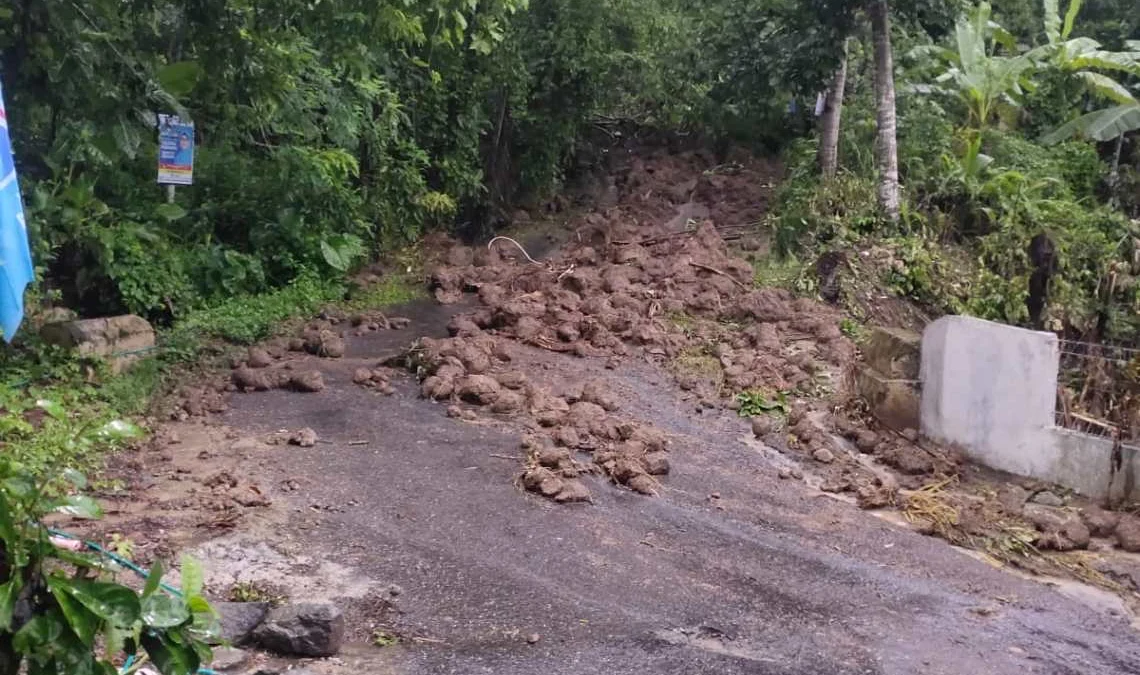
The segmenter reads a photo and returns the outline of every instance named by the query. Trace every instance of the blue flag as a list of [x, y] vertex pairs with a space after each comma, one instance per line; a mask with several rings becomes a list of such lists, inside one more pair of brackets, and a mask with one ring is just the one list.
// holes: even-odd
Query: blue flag
[[6, 341], [11, 341], [23, 319], [24, 310], [23, 297], [25, 288], [33, 280], [34, 276], [20, 192], [17, 180], [3, 99], [3, 92], [0, 86], [0, 329]]

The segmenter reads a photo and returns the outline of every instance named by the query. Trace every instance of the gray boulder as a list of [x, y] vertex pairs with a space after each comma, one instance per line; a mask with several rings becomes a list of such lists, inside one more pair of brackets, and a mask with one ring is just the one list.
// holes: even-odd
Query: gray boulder
[[254, 631], [253, 638], [262, 648], [285, 655], [324, 657], [335, 655], [339, 650], [343, 641], [345, 626], [342, 612], [331, 604], [313, 604], [289, 605], [272, 610], [261, 625]]
[[220, 672], [230, 672], [242, 667], [249, 661], [249, 657], [247, 653], [239, 649], [228, 647], [220, 647], [213, 650], [213, 658], [210, 664], [211, 669]]
[[248, 640], [252, 632], [263, 622], [270, 610], [270, 605], [266, 602], [216, 602], [211, 605], [220, 614], [221, 631], [220, 642], [235, 645], [240, 645]]

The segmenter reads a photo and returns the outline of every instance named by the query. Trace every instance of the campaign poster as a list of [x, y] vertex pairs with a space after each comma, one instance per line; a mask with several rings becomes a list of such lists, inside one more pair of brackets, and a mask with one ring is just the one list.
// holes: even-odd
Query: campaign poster
[[158, 183], [169, 185], [193, 185], [194, 138], [194, 126], [192, 122], [183, 121], [178, 116], [159, 114], [159, 136]]

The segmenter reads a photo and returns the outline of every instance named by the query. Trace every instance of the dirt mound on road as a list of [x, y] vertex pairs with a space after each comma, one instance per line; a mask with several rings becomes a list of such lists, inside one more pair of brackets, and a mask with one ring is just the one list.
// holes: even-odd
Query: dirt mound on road
[[[839, 390], [842, 370], [855, 358], [855, 345], [840, 331], [840, 311], [779, 289], [755, 288], [753, 266], [729, 244], [756, 236], [744, 227], [762, 218], [773, 178], [772, 166], [750, 159], [719, 167], [699, 153], [634, 160], [628, 171], [613, 181], [622, 191], [617, 206], [588, 214], [573, 224], [571, 240], [545, 262], [533, 261], [519, 242], [501, 237], [476, 250], [455, 244], [443, 251], [429, 278], [438, 301], [456, 302], [465, 293], [477, 293], [482, 306], [451, 321], [449, 340], [423, 340], [410, 361], [422, 379], [422, 395], [438, 400], [460, 401], [498, 413], [521, 414], [544, 430], [544, 444], [590, 453], [590, 468], [639, 493], [654, 494], [669, 465], [659, 433], [617, 413], [618, 403], [599, 386], [585, 388], [579, 397], [555, 397], [533, 376], [510, 372], [503, 340], [579, 357], [605, 357], [612, 368], [625, 358], [648, 358], [670, 368], [681, 386], [705, 406], [730, 405], [740, 391], [812, 395]], [[564, 486], [554, 479], [573, 480], [581, 465], [547, 466], [531, 457], [522, 482], [527, 488], [556, 500]]]

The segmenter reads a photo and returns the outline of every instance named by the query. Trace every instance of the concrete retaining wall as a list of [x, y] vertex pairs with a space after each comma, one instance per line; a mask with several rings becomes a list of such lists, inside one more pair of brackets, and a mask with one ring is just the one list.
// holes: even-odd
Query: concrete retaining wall
[[1055, 427], [1054, 420], [1059, 362], [1058, 340], [1054, 334], [1037, 332], [967, 317], [946, 317], [931, 324], [924, 332], [921, 353], [921, 426], [925, 436], [962, 447], [975, 461], [990, 467], [1059, 484], [1096, 499], [1108, 497], [1132, 499], [1140, 496], [1133, 477], [1140, 471], [1140, 452], [1127, 446], [1122, 451], [1122, 468], [1114, 476], [1111, 470], [1113, 441]]

